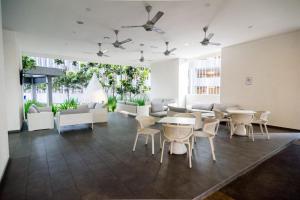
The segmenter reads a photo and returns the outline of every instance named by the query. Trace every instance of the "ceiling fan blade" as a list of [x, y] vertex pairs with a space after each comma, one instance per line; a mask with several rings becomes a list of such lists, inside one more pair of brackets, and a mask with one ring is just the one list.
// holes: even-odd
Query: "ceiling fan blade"
[[121, 46], [119, 46], [120, 49], [125, 50], [125, 47]]
[[170, 53], [176, 50], [178, 48], [174, 48], [168, 51], [170, 52]]
[[129, 38], [120, 42], [118, 43], [122, 44], [127, 43], [132, 41], [133, 40]]
[[151, 22], [154, 24], [164, 15], [164, 13], [160, 11], [152, 18]]
[[213, 33], [209, 33], [209, 35], [207, 37], [208, 41], [209, 40], [215, 35]]
[[210, 45], [220, 46], [222, 44], [220, 43], [209, 42]]
[[161, 29], [157, 27], [153, 27], [153, 29], [152, 30], [160, 34], [165, 34], [165, 32]]
[[143, 25], [138, 25], [134, 26], [122, 26], [122, 28], [134, 28], [143, 27]]
[[106, 53], [109, 51], [109, 50], [106, 49], [101, 52]]

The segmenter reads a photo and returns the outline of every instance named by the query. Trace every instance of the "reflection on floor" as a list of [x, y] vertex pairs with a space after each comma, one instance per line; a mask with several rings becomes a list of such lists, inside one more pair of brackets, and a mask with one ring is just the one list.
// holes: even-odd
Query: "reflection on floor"
[[109, 123], [96, 125], [93, 131], [84, 127], [73, 131], [64, 131], [60, 137], [55, 130], [50, 130], [31, 132], [23, 132], [19, 134], [9, 134], [11, 160], [9, 165], [0, 190], [0, 199], [85, 199], [124, 198], [198, 198], [206, 196], [219, 189], [247, 169], [254, 166], [260, 160], [264, 159], [283, 148], [296, 138], [299, 138], [299, 134], [288, 132], [284, 133], [280, 130], [270, 129], [271, 135], [271, 140], [267, 141], [263, 135], [257, 135], [254, 143], [246, 137], [235, 136], [230, 141], [226, 127], [222, 127], [215, 140], [217, 162], [212, 162], [208, 141], [204, 140], [198, 140], [193, 155], [193, 168], [189, 169], [187, 163], [187, 155], [171, 155], [165, 156], [162, 166], [159, 161], [160, 156], [159, 141], [155, 141], [156, 146], [155, 155], [151, 156], [151, 145], [145, 146], [143, 141], [139, 140], [135, 153], [131, 151], [136, 131], [134, 118], [126, 117], [120, 114], [114, 113], [109, 115]]
[[300, 140], [294, 142], [285, 149], [263, 163], [256, 168], [244, 175], [240, 177], [236, 180], [226, 186], [219, 191], [208, 197], [207, 200], [217, 200], [224, 199], [222, 200], [237, 199], [250, 200], [254, 199], [258, 200], [273, 199], [289, 199], [287, 200], [299, 199], [300, 195], [300, 170], [299, 172], [300, 165]]

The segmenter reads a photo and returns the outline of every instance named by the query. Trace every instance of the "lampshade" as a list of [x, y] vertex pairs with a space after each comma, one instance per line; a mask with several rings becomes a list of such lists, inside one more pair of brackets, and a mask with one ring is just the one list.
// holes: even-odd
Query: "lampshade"
[[106, 103], [107, 101], [107, 96], [97, 77], [95, 73], [94, 73], [85, 91], [85, 93], [83, 99], [83, 103]]

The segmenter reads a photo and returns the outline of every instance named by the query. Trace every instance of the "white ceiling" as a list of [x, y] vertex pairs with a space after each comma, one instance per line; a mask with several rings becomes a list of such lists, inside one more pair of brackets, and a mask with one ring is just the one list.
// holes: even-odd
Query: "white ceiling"
[[[139, 25], [145, 23], [147, 16], [144, 6], [146, 2], [138, 1], [94, 0], [2, 0], [3, 25], [5, 29], [16, 31], [21, 50], [25, 53], [30, 53], [34, 55], [45, 55], [65, 58], [112, 63], [129, 64], [138, 63], [140, 43], [146, 44], [143, 48], [145, 59], [156, 61], [167, 58], [161, 54], [157, 53], [165, 50], [164, 41], [170, 41], [170, 48], [177, 47], [178, 49], [173, 57], [188, 58], [195, 57], [220, 50], [220, 48], [284, 32], [300, 29], [300, 0], [203, 0], [161, 1], [147, 1], [153, 6], [152, 17], [159, 9], [166, 14], [156, 24], [167, 33], [163, 35], [152, 32], [147, 32], [142, 29], [120, 29], [119, 39], [133, 38], [133, 42], [124, 46], [126, 50], [114, 49], [111, 44], [115, 39], [112, 29], [119, 29], [123, 25]], [[199, 44], [203, 37], [202, 27], [209, 24], [209, 32], [216, 33], [211, 41], [222, 42], [222, 47], [204, 47]], [[109, 49], [110, 58], [100, 58], [96, 56], [98, 42], [104, 42], [104, 49]], [[77, 20], [85, 21], [83, 25], [76, 24]], [[105, 35], [112, 38], [104, 39]], [[156, 45], [157, 49], [149, 48]]]

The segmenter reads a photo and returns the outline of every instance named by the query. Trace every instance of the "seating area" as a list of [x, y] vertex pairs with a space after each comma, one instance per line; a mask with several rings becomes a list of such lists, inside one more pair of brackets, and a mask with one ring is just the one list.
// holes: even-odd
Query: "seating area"
[[174, 199], [235, 200], [298, 199], [300, 193], [297, 169], [299, 169], [300, 139], [299, 75], [300, 29], [300, 0], [271, 1], [263, 0], [241, 1], [212, 0], [178, 1], [136, 1], [62, 0], [58, 1], [2, 0], [0, 4], [0, 156], [0, 200], [70, 200], [135, 199]]

